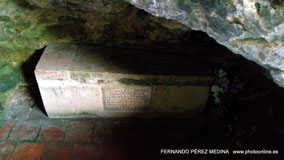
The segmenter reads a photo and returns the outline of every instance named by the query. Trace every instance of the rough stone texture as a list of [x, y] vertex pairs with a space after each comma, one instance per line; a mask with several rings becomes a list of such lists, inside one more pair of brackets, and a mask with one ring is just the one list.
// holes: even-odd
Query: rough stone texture
[[35, 50], [41, 48], [50, 43], [55, 42], [83, 42], [107, 46], [118, 46], [122, 47], [129, 46], [134, 46], [140, 48], [145, 47], [150, 48], [154, 46], [163, 48], [169, 44], [174, 44], [180, 42], [180, 36], [191, 31], [189, 28], [174, 21], [158, 18], [150, 15], [143, 11], [136, 8], [121, 0], [48, 0], [44, 1], [40, 0], [1, 0], [0, 3], [0, 110], [2, 110], [4, 105], [3, 101], [11, 89], [21, 82], [23, 82], [21, 67], [22, 62], [28, 59], [32, 55]]
[[50, 118], [59, 118], [105, 116], [134, 116], [138, 115], [149, 116], [165, 115], [163, 116], [194, 114], [203, 112], [208, 97], [210, 84], [212, 77], [212, 72], [206, 64], [200, 64], [191, 59], [187, 56], [174, 53], [164, 53], [160, 54], [155, 52], [142, 50], [116, 49], [76, 44], [60, 43], [47, 46], [36, 68], [35, 73], [45, 108]]
[[133, 46], [138, 48], [151, 47], [163, 48], [170, 44], [176, 44], [182, 41], [183, 35], [189, 35], [191, 29], [185, 26], [186, 25], [196, 30], [201, 30], [206, 32], [220, 43], [226, 46], [236, 53], [240, 53], [247, 58], [255, 61], [271, 70], [272, 75], [278, 84], [283, 84], [283, 75], [281, 71], [283, 68], [282, 58], [283, 24], [282, 1], [276, 0], [176, 0], [169, 1], [161, 0], [152, 1], [154, 0], [126, 0], [136, 6], [144, 9], [156, 15], [178, 20], [185, 25], [181, 25], [175, 21], [168, 20], [152, 16], [128, 4], [122, 0], [50, 0], [46, 1], [38, 0], [0, 0], [0, 7], [0, 110], [2, 110], [4, 105], [3, 101], [13, 87], [23, 81], [20, 67], [22, 62], [29, 58], [35, 49], [39, 49], [52, 42], [84, 42], [102, 45], [126, 47]]
[[284, 5], [283, 0], [170, 0], [125, 0], [136, 6], [156, 16], [165, 17], [169, 19], [177, 20], [182, 23], [195, 30], [202, 30], [212, 37], [219, 43], [227, 47], [235, 53], [240, 54], [246, 58], [255, 62], [270, 70], [271, 75], [276, 83], [284, 88], [284, 17], [283, 11]]

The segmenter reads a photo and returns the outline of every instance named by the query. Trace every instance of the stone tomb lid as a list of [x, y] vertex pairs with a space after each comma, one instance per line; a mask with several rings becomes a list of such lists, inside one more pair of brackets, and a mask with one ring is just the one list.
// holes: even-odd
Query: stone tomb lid
[[212, 76], [212, 71], [208, 65], [199, 63], [192, 59], [188, 56], [175, 53], [160, 53], [156, 51], [128, 49], [120, 48], [113, 48], [93, 46], [84, 44], [64, 43], [55, 43], [47, 46], [36, 68], [40, 70], [59, 71], [73, 71], [109, 73], [134, 74], [159, 75], [198, 76]]

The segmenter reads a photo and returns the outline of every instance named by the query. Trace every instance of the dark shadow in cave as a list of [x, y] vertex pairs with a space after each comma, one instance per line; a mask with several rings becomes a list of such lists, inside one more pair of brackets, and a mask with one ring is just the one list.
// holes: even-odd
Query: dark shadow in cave
[[[221, 118], [215, 115], [211, 115], [214, 109], [212, 106], [212, 98], [207, 105], [207, 112], [198, 118], [181, 119], [177, 118], [173, 119], [161, 119], [157, 118], [151, 119], [125, 119], [125, 122], [118, 126], [110, 127], [109, 135], [103, 136], [101, 140], [105, 143], [123, 143], [125, 148], [119, 148], [119, 152], [124, 152], [131, 157], [145, 159], [150, 155], [154, 159], [182, 159], [195, 158], [195, 156], [172, 156], [159, 154], [161, 149], [166, 148], [184, 148], [188, 149], [201, 148], [230, 148], [228, 147], [239, 148], [234, 142], [239, 141], [243, 142], [244, 148], [262, 149], [258, 145], [264, 145], [265, 147], [278, 149], [282, 152], [283, 133], [283, 120], [282, 116], [284, 112], [283, 107], [280, 105], [283, 99], [283, 88], [280, 88], [264, 75], [265, 70], [254, 62], [249, 61], [238, 55], [233, 54], [226, 48], [220, 45], [202, 32], [195, 31], [185, 39], [189, 39], [189, 43], [179, 45], [182, 56], [193, 56], [196, 61], [208, 64], [212, 68], [222, 68], [234, 74], [240, 74], [242, 79], [250, 86], [249, 89], [261, 88], [268, 91], [267, 95], [241, 103], [234, 104], [233, 108], [228, 114]], [[34, 70], [45, 48], [36, 51], [22, 66], [25, 78], [29, 85], [29, 90], [41, 110], [45, 112], [44, 109], [34, 74]], [[196, 155], [196, 159], [212, 159], [212, 157], [206, 157], [202, 155]], [[251, 134], [251, 129], [253, 125], [257, 129], [256, 133]], [[112, 63], [123, 64], [123, 62], [110, 60]], [[132, 71], [139, 71], [139, 68], [132, 67]], [[232, 131], [228, 130], [228, 125], [233, 127]], [[218, 157], [216, 156], [215, 159], [222, 158], [229, 158], [224, 156]], [[260, 160], [261, 156], [251, 157]], [[106, 121], [113, 121], [110, 119], [102, 119]], [[135, 144], [135, 147], [127, 144]], [[178, 52], [172, 52], [173, 55]], [[233, 159], [238, 159], [238, 157], [234, 157]], [[106, 127], [110, 126], [107, 123]], [[105, 56], [106, 59], [110, 58]], [[274, 114], [273, 116], [268, 114]]]
[[[198, 31], [194, 31], [189, 34], [184, 35], [181, 39], [185, 39], [182, 44], [172, 44], [163, 50], [171, 50], [175, 53], [179, 51], [194, 58], [197, 62], [201, 62], [209, 65], [212, 69], [217, 68], [221, 68], [234, 73], [240, 73], [247, 83], [251, 86], [257, 85], [256, 88], [260, 87], [269, 90], [268, 96], [257, 98], [245, 103], [237, 104], [233, 110], [226, 117], [214, 120], [214, 116], [210, 117], [210, 111], [214, 110], [209, 102], [207, 108], [212, 109], [207, 112], [205, 121], [201, 119], [173, 120], [166, 119], [160, 120], [152, 119], [148, 121], [144, 120], [126, 120], [130, 123], [127, 127], [113, 128], [111, 135], [103, 136], [103, 138], [111, 138], [115, 140], [120, 140], [124, 143], [133, 143], [138, 150], [142, 152], [142, 156], [145, 160], [149, 154], [149, 149], [153, 148], [153, 150], [158, 157], [164, 159], [180, 159], [180, 157], [167, 155], [161, 157], [160, 149], [165, 148], [187, 148], [191, 149], [196, 148], [220, 148], [218, 147], [226, 148], [230, 145], [234, 145], [237, 140], [244, 142], [245, 148], [259, 149], [255, 147], [259, 144], [271, 148], [280, 149], [284, 141], [283, 116], [284, 111], [281, 105], [283, 102], [283, 88], [280, 88], [263, 75], [264, 69], [256, 64], [230, 52], [227, 48], [218, 44], [205, 33]], [[28, 84], [28, 89], [37, 104], [44, 113], [45, 111], [35, 77], [34, 70], [43, 52], [44, 48], [34, 51], [32, 56], [22, 65], [25, 80]], [[135, 155], [133, 159], [142, 158], [130, 151], [134, 148], [121, 148], [125, 152]], [[66, 25], [62, 24], [54, 27], [58, 27], [60, 31], [66, 32]], [[251, 126], [256, 126], [256, 131], [255, 135], [250, 135]], [[23, 3], [17, 3], [26, 8], [31, 8], [25, 0]], [[228, 131], [228, 125], [233, 126], [233, 131]], [[216, 157], [208, 157], [208, 159], [219, 159]], [[140, 146], [145, 146], [145, 150], [143, 151]], [[253, 157], [258, 160], [264, 158], [258, 157]], [[183, 159], [193, 158], [187, 156]], [[221, 157], [220, 159], [228, 159], [226, 157]], [[158, 146], [154, 148], [153, 144]], [[206, 157], [198, 157], [203, 159]]]
[[46, 111], [45, 111], [43, 103], [41, 97], [34, 72], [35, 69], [38, 62], [44, 51], [45, 47], [42, 48], [37, 50], [23, 63], [21, 67], [23, 72], [23, 76], [28, 86], [27, 88], [29, 93], [32, 97], [34, 101], [36, 106], [46, 115], [47, 115]]
[[[184, 43], [180, 44], [177, 46], [169, 46], [169, 48], [159, 49], [159, 48], [151, 50], [148, 49], [143, 51], [153, 51], [153, 57], [162, 57], [164, 52], [165, 56], [173, 54], [179, 55], [181, 60], [186, 61], [187, 59], [192, 60], [196, 63], [210, 68], [211, 72], [215, 69], [224, 69], [233, 73], [234, 74], [242, 74], [242, 79], [256, 88], [263, 88], [268, 90], [272, 90], [277, 93], [281, 94], [282, 88], [280, 88], [264, 75], [266, 71], [262, 67], [251, 61], [247, 60], [239, 55], [234, 54], [225, 47], [218, 44], [215, 40], [210, 37], [205, 33], [200, 31], [192, 31], [192, 34], [187, 34], [182, 37]], [[28, 84], [28, 89], [31, 95], [35, 101], [37, 106], [46, 114], [37, 84], [36, 79], [34, 74], [34, 70], [45, 48], [44, 46], [43, 48], [35, 51], [32, 55], [27, 61], [23, 63], [22, 68], [25, 80]], [[127, 57], [122, 59], [116, 58], [114, 59], [105, 55], [102, 56], [110, 62], [122, 67], [123, 68], [128, 69], [134, 73], [142, 73], [146, 70], [150, 71], [151, 67], [146, 67], [141, 68], [134, 66], [137, 62], [129, 62], [129, 66], [125, 64], [125, 60], [132, 59]], [[143, 50], [134, 49], [138, 54], [138, 61], [140, 56], [142, 56]], [[178, 67], [182, 73], [187, 71], [186, 68]], [[206, 109], [206, 114], [213, 109], [207, 106]], [[174, 70], [170, 70], [169, 73], [164, 72], [165, 75], [170, 74], [175, 72]], [[177, 59], [176, 63], [179, 67], [180, 63]], [[196, 64], [194, 70], [198, 70]], [[254, 83], [255, 79], [258, 79], [257, 83]], [[209, 101], [212, 101], [212, 97], [209, 97]], [[122, 50], [126, 48], [124, 48], [116, 48]], [[152, 65], [155, 62], [151, 60]], [[102, 45], [97, 47], [103, 47]]]

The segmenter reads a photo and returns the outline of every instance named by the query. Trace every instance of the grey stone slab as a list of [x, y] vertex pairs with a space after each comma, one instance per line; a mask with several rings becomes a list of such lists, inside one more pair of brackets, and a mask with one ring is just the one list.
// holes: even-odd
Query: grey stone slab
[[82, 117], [87, 118], [94, 117], [133, 116], [138, 116], [177, 115], [197, 114], [202, 112], [206, 103], [209, 92], [209, 85], [212, 80], [212, 75], [207, 65], [199, 64], [187, 56], [183, 55], [168, 53], [157, 53], [152, 51], [134, 50], [114, 48], [107, 48], [78, 44], [71, 44], [63, 43], [61, 44], [52, 44], [47, 47], [36, 68], [35, 73], [45, 108], [49, 117], [56, 118], [67, 118]]

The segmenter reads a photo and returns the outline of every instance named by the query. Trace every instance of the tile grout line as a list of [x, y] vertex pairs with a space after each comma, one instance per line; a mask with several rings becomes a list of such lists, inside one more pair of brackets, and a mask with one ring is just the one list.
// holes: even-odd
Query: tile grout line
[[12, 132], [15, 126], [16, 126], [17, 120], [15, 120], [15, 122], [9, 131], [9, 133], [6, 139], [5, 140], [5, 141], [9, 141], [7, 140], [9, 139]]
[[67, 134], [68, 129], [70, 125], [70, 120], [67, 120], [67, 124], [64, 132], [65, 132], [63, 139], [63, 141], [61, 142], [65, 143], [65, 141]]
[[[45, 143], [39, 142], [37, 142], [37, 140], [39, 136], [42, 129], [42, 120], [39, 119], [40, 123], [39, 121], [40, 126], [38, 132], [37, 131], [37, 136], [34, 138], [33, 143], [38, 143], [43, 144], [43, 147], [40, 153], [40, 157], [39, 155], [38, 160], [42, 159], [41, 158], [41, 156], [45, 146]], [[28, 119], [31, 120], [33, 119]]]
[[[15, 144], [11, 153], [9, 154], [8, 159], [9, 160], [12, 156], [18, 144], [17, 142], [12, 142]], [[17, 120], [15, 120], [15, 123], [10, 130], [10, 131], [7, 137], [6, 142], [10, 136], [10, 135], [12, 132], [12, 131], [14, 128], [17, 122]]]
[[99, 144], [101, 148], [101, 152], [100, 155], [99, 160], [103, 160], [103, 156], [104, 146], [106, 144], [102, 143], [104, 144]]
[[[37, 143], [42, 143], [43, 144], [43, 148], [42, 149], [39, 157], [38, 160], [41, 160], [42, 158], [42, 153], [46, 145], [46, 143], [44, 142], [39, 142]], [[42, 129], [42, 123], [39, 124], [41, 125], [39, 130], [38, 133], [37, 137], [35, 139], [36, 143]], [[41, 122], [46, 120], [40, 120]], [[47, 119], [47, 121], [48, 121], [48, 120]]]
[[75, 160], [74, 157], [75, 145], [77, 144], [73, 143], [72, 146], [73, 147], [71, 153], [69, 155], [71, 154], [71, 160]]
[[40, 126], [36, 136], [33, 141], [33, 142], [37, 142], [37, 140], [39, 136], [42, 129], [42, 125], [40, 120], [39, 124], [40, 122]]
[[8, 159], [9, 160], [12, 156], [15, 150], [18, 145], [15, 141], [14, 144], [15, 142], [15, 146], [13, 148], [12, 152], [9, 154]]
[[[94, 121], [94, 125], [92, 129], [92, 134], [91, 132], [92, 136], [91, 142], [94, 143], [95, 135], [95, 133], [97, 121]], [[91, 122], [92, 122], [92, 121], [91, 120]]]
[[93, 132], [94, 132], [93, 135], [93, 139], [92, 143], [94, 144], [98, 144], [96, 145], [100, 147], [99, 151], [100, 150], [99, 160], [102, 160], [103, 158], [104, 143], [95, 143], [94, 140], [96, 135], [95, 134], [95, 130], [96, 132], [98, 120], [95, 120], [95, 126]]
[[67, 132], [70, 126], [70, 122], [71, 124], [70, 120], [68, 120], [67, 125], [65, 129], [65, 135], [63, 141], [63, 143], [66, 143], [71, 144], [72, 143], [72, 150], [70, 154], [69, 153], [69, 157], [71, 153], [72, 154], [70, 158], [72, 159], [70, 160], [74, 160], [74, 156], [73, 155], [75, 148], [75, 143], [74, 142], [65, 142], [65, 137], [66, 139]]
[[39, 160], [43, 159], [42, 158], [42, 153], [46, 145], [46, 143], [43, 143], [43, 148], [38, 159]]

